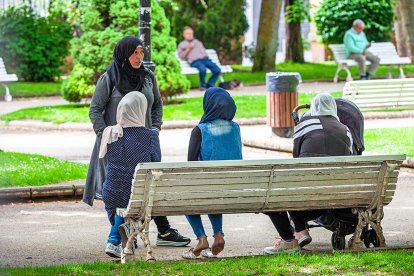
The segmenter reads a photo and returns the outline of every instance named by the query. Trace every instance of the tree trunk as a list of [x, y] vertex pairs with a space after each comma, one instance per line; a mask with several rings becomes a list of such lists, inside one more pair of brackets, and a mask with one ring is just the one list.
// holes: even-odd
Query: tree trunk
[[409, 57], [411, 58], [412, 63], [414, 63], [414, 0], [399, 0], [400, 6], [400, 11], [403, 28], [405, 28], [407, 34], [408, 50]]
[[395, 28], [395, 34], [397, 50], [399, 55], [405, 57], [409, 56], [409, 52], [408, 47], [409, 47], [408, 42], [408, 35], [404, 25], [403, 26], [401, 15], [400, 7], [397, 3], [397, 5], [393, 5], [395, 16], [395, 20], [394, 24]]
[[275, 66], [276, 54], [278, 43], [278, 30], [280, 17], [280, 13], [282, 4], [282, 0], [262, 0], [261, 7], [259, 25], [256, 50], [254, 57], [254, 63], [252, 71], [264, 71], [269, 72], [275, 70]]
[[[301, 26], [300, 22], [295, 22], [289, 23], [285, 19], [286, 25], [285, 23], [286, 28], [285, 47], [285, 61], [289, 61], [293, 62], [302, 63], [304, 62], [304, 56], [303, 43], [301, 33]], [[286, 15], [287, 8], [297, 0], [285, 0], [285, 13]]]

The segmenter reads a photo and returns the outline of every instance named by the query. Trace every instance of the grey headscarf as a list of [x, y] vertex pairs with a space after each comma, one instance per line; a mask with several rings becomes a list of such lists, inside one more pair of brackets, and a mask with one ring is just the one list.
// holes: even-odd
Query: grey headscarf
[[339, 119], [337, 115], [337, 106], [334, 98], [330, 95], [325, 93], [320, 93], [322, 94], [319, 94], [313, 99], [311, 103], [310, 114], [312, 116], [332, 116], [336, 118], [339, 122]]
[[99, 158], [103, 158], [107, 152], [107, 145], [112, 143], [116, 141], [123, 136], [123, 128], [132, 127], [145, 127], [145, 119], [147, 107], [147, 101], [145, 96], [140, 92], [134, 91], [125, 95], [119, 103], [116, 116], [117, 124], [113, 126], [109, 126], [104, 129], [101, 142], [99, 154]]

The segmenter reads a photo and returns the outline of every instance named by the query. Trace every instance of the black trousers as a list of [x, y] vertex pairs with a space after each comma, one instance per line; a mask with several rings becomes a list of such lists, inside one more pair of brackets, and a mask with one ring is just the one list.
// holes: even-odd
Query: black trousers
[[[283, 240], [289, 240], [294, 239], [294, 233], [291, 226], [287, 212], [266, 212], [265, 214], [269, 216], [273, 224], [278, 232], [280, 236]], [[325, 210], [313, 210], [309, 211], [296, 211], [288, 212], [294, 224], [295, 232], [299, 232], [306, 229], [306, 223], [311, 220], [313, 220], [317, 218], [327, 211]]]
[[171, 228], [168, 220], [166, 216], [155, 216], [157, 217], [152, 217], [157, 227], [159, 233], [164, 233], [170, 229]]

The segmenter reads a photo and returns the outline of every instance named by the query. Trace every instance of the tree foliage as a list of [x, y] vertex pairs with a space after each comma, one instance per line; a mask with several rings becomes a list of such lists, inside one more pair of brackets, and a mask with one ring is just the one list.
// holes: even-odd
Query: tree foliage
[[242, 55], [242, 38], [248, 27], [247, 19], [245, 15], [246, 0], [197, 0], [193, 1], [179, 0], [168, 1], [163, 0], [159, 3], [165, 8], [167, 15], [171, 20], [172, 30], [172, 34], [178, 41], [182, 41], [182, 34], [184, 26], [191, 26], [195, 31], [196, 38], [203, 42], [206, 48], [211, 48], [216, 49], [223, 63], [241, 63]]
[[20, 80], [31, 81], [53, 81], [55, 77], [60, 77], [61, 71], [59, 68], [63, 63], [64, 59], [68, 53], [69, 40], [72, 38], [70, 25], [60, 19], [57, 14], [53, 14], [48, 17], [40, 17], [36, 15], [32, 9], [28, 7], [16, 8], [13, 7], [0, 12], [0, 55], [5, 61], [11, 72], [16, 72]]
[[[139, 0], [114, 1], [93, 0], [91, 1], [81, 1], [80, 6], [81, 19], [80, 22], [80, 27], [83, 33], [81, 37], [72, 39], [72, 49], [71, 53], [74, 59], [74, 63], [80, 65], [75, 67], [66, 83], [64, 83], [62, 88], [64, 96], [78, 94], [78, 96], [66, 98], [69, 100], [75, 101], [83, 97], [90, 95], [91, 90], [87, 89], [87, 93], [83, 84], [93, 85], [111, 62], [114, 48], [117, 42], [125, 35], [138, 35], [139, 5]], [[157, 1], [152, 0], [151, 24], [152, 30], [152, 57], [153, 61], [156, 65], [155, 73], [161, 94], [164, 99], [188, 91], [190, 87], [190, 83], [181, 73], [179, 62], [175, 57], [176, 45], [176, 41], [170, 34], [170, 24], [162, 8]], [[76, 83], [73, 79], [79, 79], [83, 80], [77, 88]], [[84, 69], [90, 69], [87, 74]]]
[[343, 37], [346, 31], [352, 26], [352, 22], [356, 19], [362, 19], [365, 23], [365, 31], [369, 39], [380, 42], [381, 41], [389, 41], [390, 37], [389, 34], [393, 25], [393, 11], [390, 0], [345, 0], [341, 1], [333, 0], [324, 0], [321, 6], [315, 16], [315, 20], [318, 32], [322, 37], [322, 39], [325, 44], [334, 43], [343, 43]]

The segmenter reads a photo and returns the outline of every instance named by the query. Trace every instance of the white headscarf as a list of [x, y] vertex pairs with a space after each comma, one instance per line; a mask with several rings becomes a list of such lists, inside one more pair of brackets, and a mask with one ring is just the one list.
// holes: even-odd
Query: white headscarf
[[311, 116], [327, 116], [329, 115], [335, 117], [339, 122], [339, 119], [337, 115], [337, 106], [335, 100], [330, 94], [322, 93], [316, 96], [312, 101], [310, 110]]
[[104, 129], [101, 142], [99, 154], [99, 158], [103, 158], [107, 152], [107, 145], [112, 143], [116, 141], [123, 136], [123, 128], [132, 127], [144, 127], [145, 123], [147, 107], [147, 102], [146, 98], [142, 93], [135, 91], [126, 94], [121, 100], [118, 105], [117, 110], [116, 118], [117, 124], [113, 126], [109, 126]]

